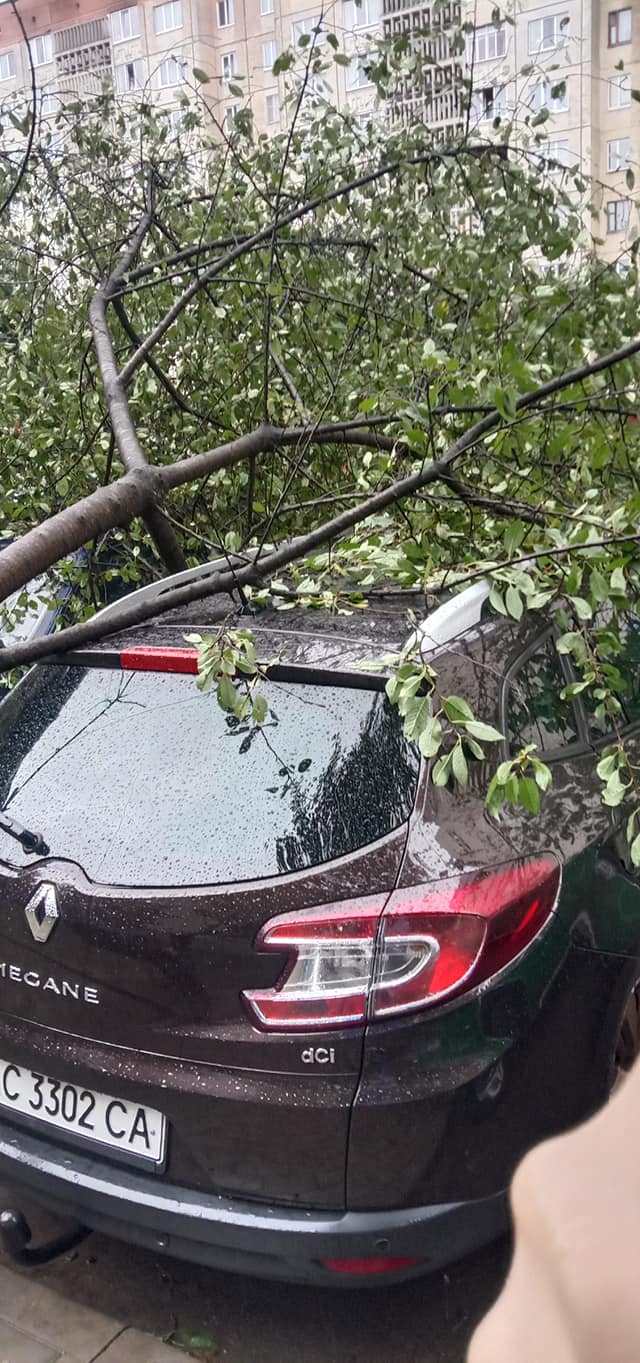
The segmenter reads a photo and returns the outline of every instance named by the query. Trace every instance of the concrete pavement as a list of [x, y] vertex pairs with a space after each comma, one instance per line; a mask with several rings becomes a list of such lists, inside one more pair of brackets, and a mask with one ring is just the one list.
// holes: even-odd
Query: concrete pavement
[[38, 1276], [26, 1277], [0, 1265], [0, 1363], [95, 1363], [99, 1359], [101, 1363], [178, 1363], [183, 1355], [148, 1334], [87, 1306], [70, 1301], [44, 1284]]

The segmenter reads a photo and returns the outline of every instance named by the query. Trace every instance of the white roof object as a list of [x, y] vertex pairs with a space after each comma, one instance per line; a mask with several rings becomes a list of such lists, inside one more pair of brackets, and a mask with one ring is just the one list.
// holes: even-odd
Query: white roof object
[[419, 645], [420, 654], [424, 655], [443, 646], [480, 622], [483, 606], [490, 593], [490, 583], [484, 579], [473, 584], [438, 608], [418, 625], [411, 641]]
[[179, 586], [218, 574], [219, 572], [246, 566], [260, 551], [256, 548], [249, 548], [241, 554], [230, 553], [224, 557], [178, 572], [142, 587], [109, 604], [96, 614], [95, 619], [115, 619], [133, 605], [142, 602], [151, 602]]

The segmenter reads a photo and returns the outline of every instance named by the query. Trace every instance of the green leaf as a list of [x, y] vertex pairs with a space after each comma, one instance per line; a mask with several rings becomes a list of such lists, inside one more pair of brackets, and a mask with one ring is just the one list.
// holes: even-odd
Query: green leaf
[[631, 843], [629, 851], [632, 863], [635, 867], [640, 866], [640, 834], [638, 834]]
[[410, 740], [417, 738], [429, 719], [431, 711], [431, 704], [429, 696], [411, 698], [406, 708], [404, 730], [406, 737]]
[[512, 804], [518, 804], [519, 788], [519, 780], [516, 773], [512, 772], [504, 784], [504, 794], [506, 799]]
[[468, 765], [461, 743], [457, 743], [453, 750], [452, 757], [452, 765], [453, 775], [459, 784], [466, 785], [468, 778]]
[[436, 761], [431, 774], [431, 778], [434, 785], [440, 787], [446, 785], [450, 777], [452, 764], [452, 753], [448, 753]]
[[295, 56], [290, 50], [286, 50], [278, 55], [272, 69], [274, 75], [278, 76], [290, 69], [293, 65], [295, 60]]
[[432, 716], [428, 720], [421, 732], [418, 739], [418, 745], [421, 753], [426, 759], [435, 756], [439, 750], [441, 744], [443, 731], [440, 719], [436, 716]]
[[622, 567], [616, 567], [611, 574], [610, 579], [610, 583], [611, 591], [616, 594], [623, 595], [626, 593], [626, 581], [624, 571]]
[[195, 66], [192, 70], [195, 80], [200, 84], [205, 84], [210, 82], [211, 78], [205, 71]]
[[633, 170], [629, 167], [626, 172], [625, 181], [626, 179], [626, 185], [629, 190], [633, 191], [635, 184], [635, 176]]
[[465, 723], [470, 720], [473, 720], [473, 713], [466, 701], [459, 697], [454, 695], [446, 698], [443, 703], [443, 707], [447, 718], [451, 723]]
[[268, 714], [268, 703], [265, 695], [259, 694], [253, 701], [252, 719], [255, 724], [260, 725], [264, 724]]
[[583, 598], [579, 597], [570, 597], [573, 606], [576, 614], [579, 620], [583, 621], [591, 619], [593, 615], [593, 611], [589, 602]]
[[228, 676], [223, 674], [218, 681], [217, 692], [217, 700], [222, 709], [229, 711], [234, 710], [236, 705], [237, 695], [235, 688], [231, 680]]
[[538, 814], [540, 806], [540, 791], [538, 786], [532, 778], [526, 776], [520, 778], [518, 790], [519, 802], [524, 809], [533, 814]]
[[168, 1335], [167, 1342], [173, 1347], [192, 1354], [205, 1353], [218, 1353], [218, 1347], [214, 1337], [207, 1332], [199, 1330], [193, 1331], [186, 1328], [180, 1328]]
[[504, 740], [504, 735], [494, 727], [483, 722], [472, 720], [466, 723], [466, 732], [475, 738], [487, 742], [498, 742]]
[[523, 606], [522, 599], [519, 592], [514, 586], [510, 585], [507, 590], [505, 600], [507, 611], [510, 616], [516, 620], [520, 620], [523, 613]]
[[552, 780], [552, 773], [548, 766], [537, 759], [534, 759], [534, 779], [539, 788], [544, 792], [551, 786]]
[[505, 785], [511, 774], [512, 773], [513, 765], [512, 761], [504, 761], [498, 766], [495, 777], [496, 780], [499, 785]]
[[326, 33], [326, 40], [329, 45], [332, 49], [337, 50], [339, 45], [338, 37], [333, 33]]
[[501, 593], [495, 583], [492, 582], [489, 595], [489, 601], [492, 607], [500, 614], [506, 616], [507, 614], [507, 610]]
[[243, 97], [245, 92], [242, 87], [235, 83], [229, 82], [228, 89], [231, 94], [237, 97]]

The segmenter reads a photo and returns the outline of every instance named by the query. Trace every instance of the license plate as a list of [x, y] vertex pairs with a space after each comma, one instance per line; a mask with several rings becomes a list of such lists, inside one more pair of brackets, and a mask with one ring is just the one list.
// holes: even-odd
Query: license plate
[[129, 1157], [142, 1158], [158, 1165], [163, 1161], [166, 1141], [166, 1121], [161, 1113], [131, 1101], [113, 1097], [70, 1083], [59, 1082], [43, 1075], [0, 1060], [0, 1107], [33, 1121], [45, 1123], [69, 1134], [95, 1144], [99, 1144]]

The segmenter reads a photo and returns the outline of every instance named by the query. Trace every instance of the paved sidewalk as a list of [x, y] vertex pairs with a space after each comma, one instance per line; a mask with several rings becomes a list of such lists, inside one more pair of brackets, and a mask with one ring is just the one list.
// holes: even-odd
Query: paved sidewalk
[[130, 1328], [99, 1312], [67, 1300], [38, 1281], [37, 1271], [28, 1277], [0, 1265], [0, 1363], [98, 1363], [165, 1363], [186, 1363], [186, 1356], [144, 1332]]

